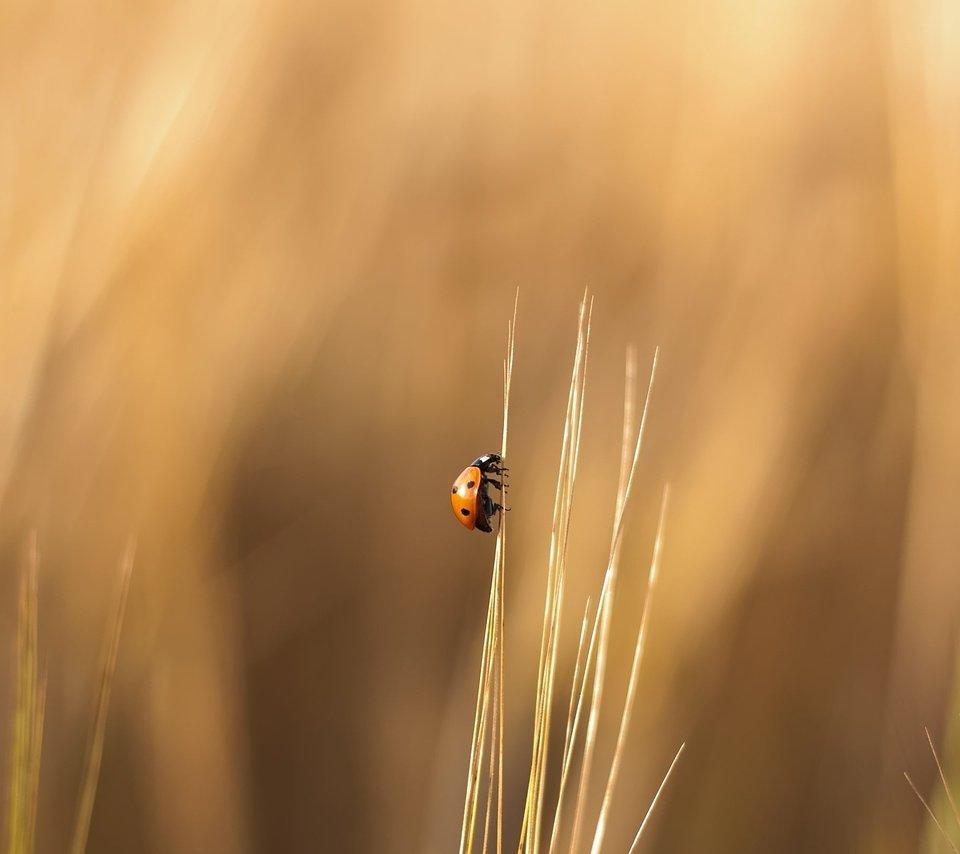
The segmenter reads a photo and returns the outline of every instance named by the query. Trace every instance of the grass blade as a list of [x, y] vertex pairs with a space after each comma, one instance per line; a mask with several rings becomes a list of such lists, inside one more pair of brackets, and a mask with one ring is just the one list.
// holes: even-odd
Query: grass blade
[[568, 776], [571, 765], [588, 682], [588, 676], [593, 660], [597, 637], [597, 632], [604, 603], [609, 589], [607, 585], [610, 577], [605, 577], [591, 631], [584, 668], [584, 672], [577, 695], [575, 712], [570, 723], [570, 715], [568, 711], [568, 726], [570, 734], [566, 742], [561, 765], [561, 775], [549, 849], [551, 853], [555, 850], [559, 831]]
[[615, 749], [591, 848], [591, 854], [599, 854], [604, 837], [609, 810], [621, 763], [630, 719], [635, 698], [638, 677], [648, 631], [649, 617], [661, 559], [664, 528], [669, 501], [669, 486], [664, 488], [645, 601], [636, 643], [627, 692]]
[[592, 306], [592, 301], [585, 292], [579, 311], [577, 343], [566, 412], [552, 526], [536, 692], [535, 696], [534, 729], [530, 771], [518, 850], [529, 853], [539, 850], [548, 752], [550, 714], [554, 688], [568, 540], [574, 489], [579, 454]]
[[670, 777], [677, 762], [685, 747], [683, 742], [674, 757], [651, 802], [627, 854], [634, 854], [642, 834], [666, 784]]
[[654, 355], [633, 455], [629, 470], [626, 466], [628, 439], [632, 419], [632, 379], [635, 371], [633, 350], [628, 351], [625, 402], [624, 429], [621, 462], [621, 475], [617, 498], [614, 527], [607, 570], [604, 584], [610, 588], [602, 616], [595, 674], [576, 801], [570, 851], [575, 852], [578, 848], [601, 708], [609, 636], [625, 513], [632, 486], [644, 434], [659, 356], [659, 347]]
[[950, 787], [947, 780], [936, 750], [932, 741], [928, 728], [924, 727], [929, 746], [938, 770], [942, 784], [954, 817], [959, 827], [960, 825], [960, 816]]
[[8, 849], [11, 854], [30, 854], [34, 849], [39, 783], [40, 763], [46, 691], [46, 677], [40, 673], [38, 645], [38, 568], [39, 560], [36, 533], [29, 540], [25, 565], [21, 578], [18, 599], [17, 662], [16, 693], [9, 787], [8, 824]]
[[110, 698], [133, 567], [135, 548], [131, 540], [121, 561], [119, 591], [112, 622], [109, 628], [104, 650], [94, 719], [88, 746], [76, 817], [69, 850], [73, 854], [83, 854], [86, 848], [102, 759], [106, 725]]
[[[505, 514], [501, 514], [496, 543], [493, 574], [485, 628], [478, 693], [461, 830], [460, 854], [471, 854], [478, 810], [479, 783], [486, 743], [487, 723], [491, 716], [490, 711], [493, 705], [492, 739], [490, 754], [490, 773], [483, 845], [485, 852], [488, 842], [488, 827], [493, 786], [494, 762], [497, 758], [497, 851], [502, 850], [503, 756], [503, 635], [504, 627], [503, 604], [503, 583], [506, 541], [505, 528]], [[516, 292], [512, 322], [508, 323], [507, 356], [504, 365], [504, 401], [501, 455], [506, 459], [507, 449], [510, 391], [512, 380], [516, 317], [520, 290]]]
[[929, 815], [934, 824], [944, 839], [955, 854], [960, 854], [957, 847], [938, 820], [935, 814], [927, 802], [921, 794], [908, 773], [904, 771], [904, 776], [913, 791]]

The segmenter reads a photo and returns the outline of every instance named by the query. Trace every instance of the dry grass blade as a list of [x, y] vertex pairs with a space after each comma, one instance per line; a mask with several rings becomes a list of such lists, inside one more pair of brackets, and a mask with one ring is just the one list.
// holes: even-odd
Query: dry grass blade
[[[635, 390], [637, 366], [637, 355], [635, 346], [629, 345], [626, 354], [623, 425], [622, 432], [620, 465], [615, 513], [615, 519], [619, 517], [622, 512], [625, 500], [628, 481], [630, 474], [630, 446], [634, 428], [636, 401], [636, 394]], [[646, 402], [643, 415], [646, 416]], [[654, 364], [654, 371], [656, 363], [656, 354]], [[649, 386], [647, 401], [649, 401]], [[650, 383], [652, 387], [652, 376]]]
[[[488, 846], [493, 797], [497, 767], [497, 737], [490, 738], [490, 745], [488, 761], [488, 780], [483, 837], [481, 851], [486, 854]], [[498, 718], [501, 706], [496, 702], [492, 702], [493, 721], [492, 730], [498, 733]], [[495, 667], [493, 672], [494, 686], [493, 691], [494, 697], [498, 696], [499, 676]], [[502, 636], [499, 632], [499, 619], [495, 617], [495, 623], [498, 627], [498, 635], [502, 641]], [[498, 612], [500, 604], [498, 600], [497, 607]]]
[[[499, 717], [498, 746], [498, 800], [497, 853], [502, 853], [503, 807], [503, 758], [505, 706], [504, 691], [504, 650], [503, 643], [505, 632], [504, 579], [506, 545], [505, 510], [502, 514], [497, 536], [501, 547], [499, 570], [497, 577], [499, 592], [499, 618], [498, 633], [500, 640], [500, 653], [498, 661], [499, 691], [498, 698], [500, 710]], [[516, 292], [512, 320], [508, 327], [507, 359], [504, 366], [504, 387], [503, 392], [504, 408], [501, 453], [506, 460], [507, 455], [510, 394], [511, 390], [515, 345], [516, 322], [519, 299], [519, 287]], [[506, 495], [504, 491], [503, 501], [506, 505]]]
[[[534, 724], [529, 775], [518, 847], [520, 854], [540, 852], [550, 735], [550, 723], [555, 687], [572, 507], [580, 452], [593, 300], [585, 293], [579, 309], [577, 342], [566, 409], [551, 533], [534, 708]], [[631, 348], [627, 359], [624, 428], [614, 527], [609, 558], [594, 616], [588, 602], [582, 622], [566, 720], [558, 798], [550, 836], [549, 851], [555, 850], [561, 820], [563, 800], [584, 713], [589, 707], [592, 726], [584, 740], [585, 750], [593, 750], [602, 689], [603, 662], [606, 656], [613, 598], [625, 513], [636, 472], [659, 354], [654, 355], [642, 415], [634, 438], [636, 357]], [[482, 844], [484, 854], [490, 845], [494, 789], [497, 785], [497, 852], [502, 849], [503, 777], [503, 638], [504, 634], [503, 571], [505, 560], [505, 525], [500, 522], [484, 639], [460, 845], [461, 854], [473, 852], [480, 797], [479, 781], [485, 757], [488, 765]], [[593, 847], [599, 849], [636, 691], [637, 677], [648, 631], [650, 608], [659, 566], [668, 495], [665, 488], [644, 606], [618, 739]], [[508, 326], [508, 356], [504, 368], [504, 430], [501, 454], [505, 457], [514, 342], [514, 323]], [[582, 766], [575, 823], [581, 815], [588, 776]], [[673, 767], [672, 764], [641, 826], [642, 830]]]
[[469, 854], [473, 848], [473, 840], [478, 804], [478, 785], [485, 743], [486, 724], [490, 705], [492, 662], [496, 646], [497, 624], [496, 612], [498, 597], [497, 584], [500, 559], [500, 544], [498, 539], [496, 548], [494, 577], [489, 600], [481, 664], [480, 679], [472, 740], [460, 846], [460, 854]]
[[550, 852], [554, 851], [557, 842], [568, 776], [572, 761], [588, 680], [587, 676], [592, 665], [597, 637], [597, 631], [605, 600], [607, 596], [609, 576], [606, 575], [599, 599], [588, 646], [583, 676], [576, 699], [576, 707], [571, 720], [568, 711], [568, 726], [569, 736], [566, 741], [561, 766], [561, 775], [549, 849]]
[[614, 525], [605, 583], [610, 589], [601, 617], [600, 634], [588, 722], [576, 799], [570, 851], [574, 852], [578, 848], [601, 707], [610, 627], [625, 513], [631, 490], [646, 424], [659, 355], [659, 347], [655, 350], [632, 460], [628, 469], [627, 465], [629, 442], [633, 419], [633, 390], [635, 371], [635, 354], [631, 347], [627, 355], [624, 425], [621, 459], [621, 466]]
[[940, 833], [951, 848], [954, 854], [960, 854], [957, 847], [938, 820], [930, 806], [921, 794], [908, 773], [904, 771], [904, 776], [913, 791], [924, 807]]
[[[503, 604], [503, 577], [506, 545], [504, 516], [502, 513], [495, 547], [494, 568], [486, 621], [476, 710], [461, 831], [460, 854], [472, 852], [478, 807], [479, 781], [486, 743], [487, 725], [493, 706], [492, 736], [495, 742], [490, 749], [490, 781], [488, 785], [487, 818], [484, 823], [483, 851], [487, 847], [495, 758], [497, 759], [497, 852], [502, 850], [503, 698], [503, 631], [504, 627]], [[501, 455], [506, 458], [507, 450], [510, 388], [512, 379], [516, 318], [519, 295], [519, 290], [515, 298], [513, 317], [508, 326], [507, 355], [504, 366], [503, 390], [504, 400]]]
[[508, 324], [507, 356], [504, 366], [504, 386], [503, 390], [504, 402], [501, 448], [501, 455], [506, 459], [507, 453], [510, 390], [512, 379], [516, 323], [519, 298], [519, 288], [516, 293], [512, 319]]
[[521, 851], [531, 852], [539, 850], [549, 735], [549, 720], [554, 687], [568, 539], [576, 474], [579, 455], [592, 302], [586, 293], [580, 305], [577, 345], [568, 398], [552, 526], [542, 633], [539, 657], [534, 719], [534, 732], [530, 771], [519, 845]]
[[630, 676], [615, 749], [591, 848], [592, 854], [599, 854], [605, 832], [607, 820], [623, 754], [630, 719], [635, 698], [638, 677], [648, 631], [650, 612], [661, 560], [664, 528], [669, 502], [669, 486], [664, 488], [649, 575], [647, 591], [631, 668]]
[[25, 850], [34, 850], [36, 841], [36, 827], [39, 797], [39, 784], [46, 696], [47, 692], [47, 682], [46, 673], [39, 673], [37, 683], [30, 748], [31, 754], [29, 769], [27, 808], [27, 813], [25, 825]]
[[40, 765], [46, 690], [46, 678], [40, 673], [38, 643], [38, 551], [35, 533], [29, 541], [26, 565], [21, 580], [18, 601], [17, 666], [16, 702], [9, 787], [8, 822], [8, 849], [11, 854], [28, 854], [34, 850]]
[[588, 627], [591, 623], [590, 618], [591, 598], [587, 597], [578, 644], [567, 714], [564, 744], [562, 754], [565, 758], [571, 747], [571, 734], [573, 729], [575, 705], [578, 697], [581, 693], [577, 687], [586, 681], [589, 663], [584, 664], [584, 654], [587, 649], [586, 640]]
[[949, 785], [930, 734], [929, 730], [926, 726], [924, 730], [935, 762], [941, 779], [942, 784], [956, 822], [960, 827], [960, 816]]
[[539, 851], [541, 834], [549, 739], [549, 728], [557, 660], [566, 573], [567, 548], [572, 514], [573, 493], [578, 467], [583, 418], [587, 360], [589, 352], [589, 337], [593, 303], [591, 298], [587, 312], [584, 330], [579, 383], [572, 388], [575, 392], [571, 420], [576, 425], [571, 435], [570, 454], [570, 464], [566, 494], [566, 503], [561, 525], [562, 537], [555, 567], [557, 594], [554, 598], [554, 608], [551, 625], [547, 674], [542, 717], [543, 737], [541, 741], [541, 761], [539, 775], [539, 788], [534, 822], [533, 851]]
[[627, 854], [634, 854], [636, 848], [639, 843], [641, 836], [666, 785], [680, 756], [685, 748], [685, 743], [682, 743], [674, 757], [655, 794]]
[[565, 485], [569, 479], [570, 445], [583, 352], [584, 322], [586, 307], [585, 299], [581, 303], [578, 321], [578, 338], [565, 421], [557, 488], [556, 492], [545, 598], [544, 616], [540, 650], [538, 658], [538, 670], [534, 717], [534, 730], [530, 773], [519, 844], [520, 850], [530, 851], [534, 845], [533, 825], [538, 793], [544, 723], [544, 698], [550, 652], [551, 634], [555, 608], [555, 600], [561, 591], [554, 571], [559, 550], [558, 540], [563, 527], [559, 520], [563, 513], [566, 502]]
[[113, 617], [105, 643], [100, 674], [100, 681], [93, 724], [90, 736], [78, 806], [70, 847], [71, 854], [82, 854], [86, 849], [102, 758], [110, 696], [116, 665], [134, 561], [135, 547], [131, 540], [122, 559], [120, 571], [119, 592]]
[[[496, 633], [498, 654], [497, 659], [497, 693], [496, 698], [498, 713], [496, 717], [497, 764], [497, 854], [501, 854], [503, 842], [503, 756], [505, 707], [504, 692], [504, 647], [505, 623], [504, 578], [506, 562], [506, 535], [505, 510], [500, 515], [500, 523], [498, 529], [498, 551], [495, 563], [494, 580], [498, 600]], [[508, 325], [507, 357], [504, 364], [503, 381], [503, 425], [501, 447], [502, 458], [507, 459], [510, 394], [514, 360], [516, 321], [520, 289], [516, 290], [512, 320]], [[506, 505], [506, 493], [504, 488], [502, 501]]]

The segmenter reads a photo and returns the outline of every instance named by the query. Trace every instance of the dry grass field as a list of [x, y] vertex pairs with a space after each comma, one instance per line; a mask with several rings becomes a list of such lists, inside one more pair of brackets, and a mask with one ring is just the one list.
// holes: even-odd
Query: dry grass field
[[[623, 536], [595, 758], [598, 779], [585, 808], [594, 822], [626, 692], [664, 484], [671, 486], [660, 573], [604, 851], [625, 852], [680, 742], [687, 744], [637, 850], [662, 853], [950, 852], [902, 776], [907, 771], [955, 841], [960, 837], [923, 729], [927, 725], [949, 781], [960, 775], [957, 631], [960, 624], [960, 6], [932, 0], [626, 3], [479, 2], [63, 2], [0, 0], [0, 649], [0, 781], [16, 769], [18, 591], [33, 536], [37, 547], [36, 661], [45, 696], [35, 840], [10, 848], [61, 853], [71, 840], [125, 548], [137, 540], [87, 846], [91, 854], [298, 852], [447, 854], [458, 847], [495, 537], [467, 531], [450, 516], [449, 483], [474, 456], [499, 449], [506, 327], [519, 289], [510, 410], [509, 558], [505, 579], [504, 849], [515, 847], [528, 781], [551, 526], [581, 296], [589, 288], [593, 312], [557, 669], [557, 719], [565, 713], [585, 602], [597, 602], [610, 547], [619, 477], [626, 348], [636, 346], [640, 395], [657, 345], [660, 359]], [[4, 814], [20, 790], [2, 783]]]

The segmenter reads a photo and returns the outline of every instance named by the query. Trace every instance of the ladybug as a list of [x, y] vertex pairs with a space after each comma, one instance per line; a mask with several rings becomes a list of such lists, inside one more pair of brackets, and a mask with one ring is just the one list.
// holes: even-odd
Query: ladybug
[[494, 453], [488, 453], [474, 460], [455, 480], [451, 492], [451, 503], [453, 511], [459, 521], [467, 528], [471, 530], [475, 528], [485, 532], [492, 532], [490, 521], [495, 514], [504, 510], [502, 504], [495, 502], [488, 494], [488, 487], [492, 486], [501, 491], [501, 498], [504, 490], [502, 480], [490, 477], [491, 474], [504, 478], [508, 470], [503, 467], [501, 455]]

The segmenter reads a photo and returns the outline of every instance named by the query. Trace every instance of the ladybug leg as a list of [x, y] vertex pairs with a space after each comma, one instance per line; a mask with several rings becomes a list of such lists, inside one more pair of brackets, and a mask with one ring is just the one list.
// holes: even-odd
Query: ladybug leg
[[482, 495], [483, 511], [489, 525], [489, 521], [500, 508], [500, 505], [493, 501], [485, 491]]
[[509, 512], [509, 508], [505, 508], [501, 503], [496, 502], [491, 499], [487, 493], [483, 493], [484, 510], [488, 519], [492, 518], [494, 514], [505, 512]]
[[503, 490], [503, 485], [501, 481], [491, 478], [487, 478], [487, 483], [501, 491]]
[[485, 466], [485, 471], [491, 473], [499, 475], [509, 470], [503, 466], [502, 459], [498, 457], [487, 462]]

